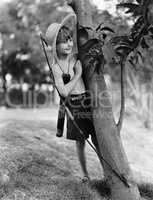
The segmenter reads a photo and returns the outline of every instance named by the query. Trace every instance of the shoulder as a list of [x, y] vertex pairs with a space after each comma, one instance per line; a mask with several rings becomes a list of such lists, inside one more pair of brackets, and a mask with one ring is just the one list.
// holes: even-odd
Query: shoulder
[[79, 63], [77, 64], [81, 64], [81, 62], [79, 58], [77, 53], [75, 54], [73, 54], [71, 58], [74, 64]]
[[71, 54], [70, 58], [73, 62], [74, 61], [78, 60], [78, 54], [76, 52], [75, 54]]

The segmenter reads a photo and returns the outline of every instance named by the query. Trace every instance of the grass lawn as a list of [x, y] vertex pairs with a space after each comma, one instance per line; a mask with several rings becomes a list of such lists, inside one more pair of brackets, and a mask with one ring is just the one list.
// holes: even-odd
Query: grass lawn
[[[0, 161], [1, 165], [0, 170], [0, 199], [3, 200], [60, 200], [104, 200], [108, 199], [110, 192], [106, 185], [102, 180], [103, 176], [102, 169], [95, 153], [90, 148], [87, 144], [86, 150], [88, 170], [91, 178], [91, 184], [83, 183], [81, 179], [82, 175], [76, 152], [75, 142], [66, 140], [65, 137], [61, 138], [56, 138], [56, 128], [57, 108], [51, 109], [29, 110], [0, 110]], [[125, 120], [124, 126], [122, 130], [122, 137], [126, 152], [128, 156], [130, 164], [134, 172], [135, 178], [139, 185], [140, 191], [146, 199], [153, 199], [153, 189], [152, 185], [153, 181], [153, 162], [152, 158], [153, 154], [153, 150], [152, 146], [153, 142], [153, 137], [150, 132], [143, 128], [139, 122], [134, 122], [131, 118]]]

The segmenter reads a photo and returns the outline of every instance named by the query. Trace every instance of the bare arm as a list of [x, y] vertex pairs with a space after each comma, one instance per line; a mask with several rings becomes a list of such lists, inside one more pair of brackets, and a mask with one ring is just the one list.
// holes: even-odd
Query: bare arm
[[55, 83], [58, 89], [60, 94], [61, 94], [61, 96], [67, 97], [71, 91], [72, 91], [78, 80], [81, 77], [82, 73], [82, 67], [80, 61], [77, 61], [76, 66], [75, 64], [74, 71], [75, 73], [73, 77], [69, 82], [70, 83], [64, 84], [62, 77], [60, 77], [62, 76], [57, 73], [56, 72], [54, 73]]

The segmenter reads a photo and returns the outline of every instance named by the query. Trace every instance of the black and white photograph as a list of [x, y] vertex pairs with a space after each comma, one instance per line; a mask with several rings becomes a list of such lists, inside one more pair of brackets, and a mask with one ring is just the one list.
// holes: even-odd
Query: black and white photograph
[[0, 0], [0, 200], [153, 200], [153, 0]]

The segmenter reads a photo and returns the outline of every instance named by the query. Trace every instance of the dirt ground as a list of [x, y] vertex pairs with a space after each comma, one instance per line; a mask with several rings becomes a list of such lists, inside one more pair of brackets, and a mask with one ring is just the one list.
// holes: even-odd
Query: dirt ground
[[[95, 153], [87, 144], [86, 151], [88, 170], [91, 178], [91, 182], [90, 184], [82, 182], [82, 176], [80, 166], [78, 161], [74, 142], [66, 140], [64, 135], [63, 139], [55, 137], [56, 131], [57, 107], [48, 109], [35, 109], [31, 110], [15, 109], [0, 109], [0, 161], [1, 165], [0, 170], [0, 199], [5, 200], [70, 200], [77, 200], [82, 199], [87, 200], [104, 200], [109, 199], [110, 191], [102, 180], [103, 176], [102, 169]], [[124, 122], [124, 125], [121, 133], [126, 152], [132, 169], [133, 170], [135, 179], [139, 185], [142, 194], [148, 199], [153, 199], [152, 185], [153, 181], [153, 147], [153, 137], [152, 132], [145, 129], [137, 119], [127, 117]]]

